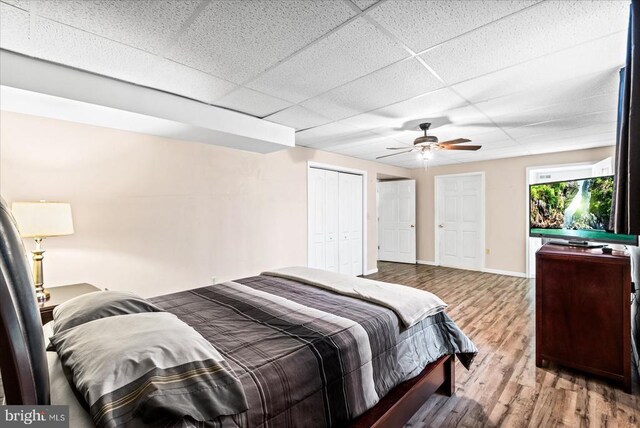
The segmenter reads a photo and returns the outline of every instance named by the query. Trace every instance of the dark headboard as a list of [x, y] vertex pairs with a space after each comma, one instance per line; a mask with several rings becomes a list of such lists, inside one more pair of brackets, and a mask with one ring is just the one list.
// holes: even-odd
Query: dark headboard
[[0, 367], [7, 404], [34, 404], [45, 405], [50, 403], [49, 378], [43, 332], [29, 264], [16, 224], [5, 201], [0, 197]]

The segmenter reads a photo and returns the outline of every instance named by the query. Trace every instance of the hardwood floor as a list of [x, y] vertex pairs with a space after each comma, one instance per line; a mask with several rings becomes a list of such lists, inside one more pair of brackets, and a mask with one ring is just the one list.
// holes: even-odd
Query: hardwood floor
[[480, 349], [471, 371], [465, 370], [459, 363], [456, 369], [456, 394], [452, 397], [433, 395], [407, 425], [407, 427], [479, 427], [483, 426], [504, 427], [640, 427], [640, 387], [636, 370], [634, 374], [633, 394], [628, 394], [606, 381], [586, 377], [578, 372], [553, 366], [544, 369], [535, 367], [535, 327], [534, 280], [440, 267], [379, 262], [379, 272], [367, 277], [412, 286], [433, 292], [449, 304], [447, 312]]

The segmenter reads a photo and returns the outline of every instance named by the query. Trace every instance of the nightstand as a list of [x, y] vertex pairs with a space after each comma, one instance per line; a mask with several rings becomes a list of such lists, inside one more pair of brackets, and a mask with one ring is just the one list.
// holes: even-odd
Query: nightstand
[[78, 284], [73, 284], [56, 287], [47, 288], [50, 294], [50, 299], [44, 302], [39, 302], [40, 312], [43, 325], [52, 320], [53, 320], [53, 311], [55, 307], [75, 297], [88, 293], [101, 290], [99, 288], [87, 283], [80, 283]]

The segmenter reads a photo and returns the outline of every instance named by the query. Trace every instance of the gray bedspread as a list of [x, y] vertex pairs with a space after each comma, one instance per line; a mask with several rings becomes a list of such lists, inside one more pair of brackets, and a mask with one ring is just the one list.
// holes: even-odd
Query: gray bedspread
[[468, 368], [477, 352], [476, 347], [444, 312], [432, 316], [406, 329], [393, 311], [384, 307], [287, 279], [270, 276], [256, 276], [222, 284], [153, 298], [155, 304], [176, 315], [210, 341], [226, 360], [242, 383], [250, 410], [239, 415], [223, 417], [211, 425], [253, 427], [304, 427], [342, 426], [373, 406], [396, 385], [419, 374], [426, 365], [445, 355], [456, 354], [464, 366]]

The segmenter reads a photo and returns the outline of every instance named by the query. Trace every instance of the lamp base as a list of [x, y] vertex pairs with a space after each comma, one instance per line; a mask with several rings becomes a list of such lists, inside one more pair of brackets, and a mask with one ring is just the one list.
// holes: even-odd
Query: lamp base
[[44, 250], [41, 249], [40, 246], [42, 238], [36, 238], [36, 250], [32, 251], [33, 257], [33, 274], [36, 296], [38, 302], [44, 302], [50, 299], [50, 293], [44, 288], [43, 281], [43, 256]]
[[50, 293], [44, 288], [40, 290], [36, 290], [36, 297], [38, 302], [45, 302], [49, 300], [50, 298]]
[[50, 293], [43, 287], [36, 287], [36, 298], [38, 302], [45, 302], [49, 300], [50, 298]]

